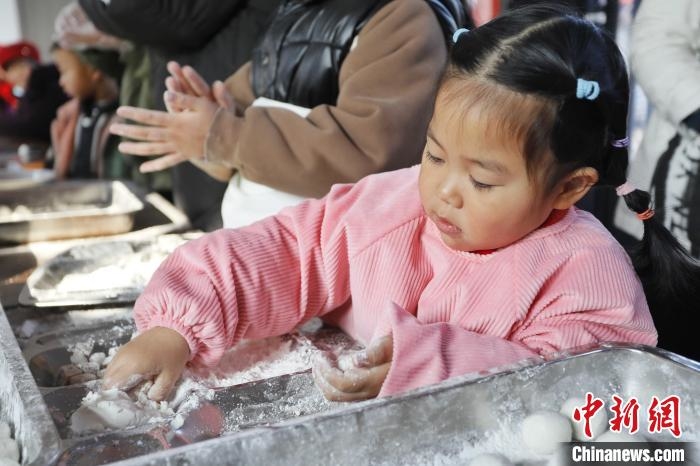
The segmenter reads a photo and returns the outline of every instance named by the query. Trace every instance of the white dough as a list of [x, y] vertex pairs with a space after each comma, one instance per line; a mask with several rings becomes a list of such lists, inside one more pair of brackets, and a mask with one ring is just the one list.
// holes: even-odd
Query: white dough
[[0, 439], [10, 438], [11, 437], [10, 432], [10, 426], [5, 422], [0, 421]]
[[[585, 433], [585, 422], [583, 417], [583, 413], [581, 409], [586, 403], [585, 398], [568, 398], [563, 404], [560, 410], [561, 414], [569, 418], [571, 422], [573, 430], [573, 439], [580, 441], [591, 441], [603, 433], [608, 429], [608, 419], [605, 407], [603, 405], [590, 419], [590, 428], [592, 437], [588, 437]], [[580, 421], [574, 420], [573, 413], [575, 408], [579, 408], [582, 416]]]
[[0, 458], [0, 466], [20, 466], [20, 463], [16, 461], [8, 459], [2, 458]]
[[513, 464], [508, 458], [500, 454], [487, 453], [485, 454], [481, 454], [471, 459], [468, 465], [471, 466], [512, 466]]
[[596, 438], [595, 442], [645, 442], [645, 440], [642, 436], [638, 435], [629, 434], [628, 432], [619, 432], [607, 431], [602, 434]]
[[9, 459], [9, 460], [18, 461], [19, 459], [19, 450], [18, 445], [16, 441], [10, 438], [4, 438], [0, 440], [0, 458]]
[[523, 420], [521, 428], [522, 437], [525, 444], [536, 454], [545, 455], [555, 452], [561, 442], [569, 442], [572, 438], [572, 428], [571, 423], [568, 418], [559, 413], [548, 411], [540, 411], [532, 414]]
[[97, 352], [92, 354], [89, 358], [89, 362], [92, 363], [96, 364], [101, 367], [103, 365], [106, 358], [106, 354], [102, 352]]
[[142, 402], [133, 401], [125, 392], [115, 389], [95, 393], [91, 392], [83, 400], [82, 404], [71, 417], [71, 429], [78, 433], [111, 429], [122, 429], [147, 423], [150, 419], [161, 417], [165, 414], [172, 414], [172, 411], [168, 412], [166, 408], [152, 402], [146, 405]]

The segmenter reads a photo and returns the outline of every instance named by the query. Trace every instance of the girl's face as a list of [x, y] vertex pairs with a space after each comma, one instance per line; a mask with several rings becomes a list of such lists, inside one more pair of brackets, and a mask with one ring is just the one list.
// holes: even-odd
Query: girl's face
[[446, 245], [459, 251], [475, 251], [501, 248], [517, 241], [542, 225], [553, 210], [556, 196], [544, 194], [528, 175], [520, 141], [514, 137], [507, 141], [488, 125], [485, 118], [478, 118], [479, 110], [462, 112], [460, 99], [449, 98], [442, 91], [438, 96], [433, 117], [430, 123], [425, 151], [422, 159], [419, 184], [422, 203], [429, 218], [437, 226]]
[[93, 96], [96, 91], [97, 76], [94, 70], [89, 66], [82, 62], [78, 55], [70, 51], [62, 49], [56, 49], [53, 53], [53, 57], [60, 74], [59, 84], [67, 95], [82, 100]]

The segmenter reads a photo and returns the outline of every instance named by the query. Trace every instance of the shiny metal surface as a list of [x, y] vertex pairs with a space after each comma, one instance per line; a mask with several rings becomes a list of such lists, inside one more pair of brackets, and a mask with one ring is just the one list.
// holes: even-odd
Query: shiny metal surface
[[[557, 411], [564, 400], [572, 396], [583, 397], [588, 391], [609, 403], [613, 394], [638, 398], [642, 404], [651, 396], [664, 397], [672, 393], [681, 396], [681, 418], [685, 441], [697, 440], [700, 427], [700, 364], [659, 349], [639, 346], [609, 345], [562, 354], [554, 360], [524, 362], [488, 375], [460, 377], [398, 397], [355, 403], [329, 403], [319, 394], [308, 371], [217, 389], [175, 427], [164, 419], [145, 426], [76, 437], [69, 430], [69, 420], [88, 390], [96, 388], [98, 381], [53, 388], [35, 369], [34, 378], [14, 345], [12, 331], [3, 320], [2, 342], [19, 361], [4, 370], [22, 385], [20, 390], [0, 378], [0, 393], [5, 400], [15, 392], [31, 391], [32, 411], [16, 400], [12, 406], [21, 406], [20, 418], [42, 436], [22, 441], [28, 455], [41, 451], [43, 460], [58, 458], [56, 465], [118, 464], [122, 465], [243, 464], [285, 465], [304, 464], [407, 464], [464, 464], [485, 448], [499, 449], [520, 465], [545, 464], [528, 456], [519, 443], [518, 428], [526, 414], [543, 409]], [[61, 353], [55, 360], [46, 356], [49, 373], [65, 361], [68, 346], [90, 338], [106, 347], [125, 340], [117, 329], [129, 321], [112, 321], [71, 329], [67, 319], [53, 331], [23, 339], [24, 360], [54, 352]], [[328, 349], [327, 336], [308, 336], [319, 349]], [[506, 439], [499, 443], [490, 441], [496, 438]]]
[[29, 465], [43, 465], [52, 464], [62, 449], [58, 433], [40, 393], [15, 342], [10, 326], [0, 306], [0, 420], [4, 421], [9, 423], [20, 446], [21, 452], [22, 464]]
[[[202, 442], [116, 463], [120, 466], [202, 464], [215, 466], [244, 464], [281, 465], [331, 464], [338, 465], [374, 464], [385, 465], [465, 464], [478, 453], [488, 449], [478, 447], [501, 435], [503, 442], [491, 442], [492, 451], [500, 451], [521, 465], [546, 464], [546, 460], [530, 459], [519, 443], [519, 424], [528, 413], [543, 409], [557, 411], [564, 400], [572, 396], [584, 396], [587, 390], [609, 402], [614, 393], [642, 398], [654, 394], [661, 397], [673, 392], [682, 396], [681, 417], [687, 441], [696, 440], [700, 426], [700, 375], [698, 363], [647, 347], [607, 346], [578, 354], [567, 355], [562, 359], [510, 370], [483, 378], [465, 376], [398, 397], [353, 404], [334, 411], [305, 417]], [[649, 436], [646, 440], [669, 440], [665, 437]]]
[[109, 235], [129, 231], [133, 225], [135, 213], [144, 208], [144, 204], [135, 193], [133, 186], [118, 181], [94, 180], [53, 182], [39, 187], [9, 191], [0, 191], [0, 205], [13, 209], [24, 205], [26, 213], [0, 217], [0, 243], [13, 244], [69, 238]]

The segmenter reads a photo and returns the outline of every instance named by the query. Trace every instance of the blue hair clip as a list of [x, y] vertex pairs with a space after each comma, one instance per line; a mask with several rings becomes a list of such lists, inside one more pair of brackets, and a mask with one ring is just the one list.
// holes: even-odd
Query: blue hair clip
[[577, 81], [577, 86], [576, 97], [580, 99], [595, 100], [599, 96], [600, 92], [600, 84], [596, 81], [589, 81], [584, 79], [578, 78]]
[[453, 39], [453, 43], [457, 43], [458, 40], [460, 36], [464, 33], [470, 32], [469, 31], [469, 29], [465, 28], [460, 28], [455, 31], [452, 38]]

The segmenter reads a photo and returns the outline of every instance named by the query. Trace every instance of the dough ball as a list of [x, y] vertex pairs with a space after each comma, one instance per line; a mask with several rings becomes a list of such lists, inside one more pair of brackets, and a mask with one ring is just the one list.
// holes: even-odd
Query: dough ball
[[585, 433], [585, 423], [582, 416], [581, 421], [574, 420], [573, 415], [575, 408], [581, 409], [586, 403], [585, 398], [570, 398], [564, 402], [560, 410], [561, 414], [569, 418], [571, 422], [573, 430], [573, 439], [580, 441], [591, 441], [608, 430], [608, 421], [607, 412], [604, 406], [599, 409], [589, 421], [592, 437], [588, 437]]
[[548, 411], [540, 411], [532, 414], [523, 420], [521, 428], [523, 441], [530, 450], [537, 454], [544, 455], [550, 454], [556, 451], [560, 443], [572, 441], [572, 428], [571, 423], [568, 418], [559, 413]]
[[114, 388], [85, 398], [82, 404], [71, 417], [71, 427], [74, 432], [80, 432], [95, 431], [107, 429], [121, 429], [140, 424], [148, 414], [131, 400], [127, 394]]
[[468, 464], [470, 466], [512, 466], [513, 464], [508, 458], [500, 454], [488, 453], [484, 453], [486, 454], [481, 454], [471, 459]]
[[638, 435], [634, 435], [627, 432], [620, 432], [606, 431], [600, 435], [594, 440], [597, 442], [645, 442], [645, 440], [642, 436]]
[[14, 461], [19, 461], [19, 449], [18, 445], [16, 441], [10, 438], [2, 438], [0, 441], [0, 458], [8, 459]]
[[89, 362], [92, 363], [96, 364], [100, 367], [104, 365], [104, 362], [106, 358], [106, 354], [102, 352], [97, 352], [92, 354], [89, 358]]

